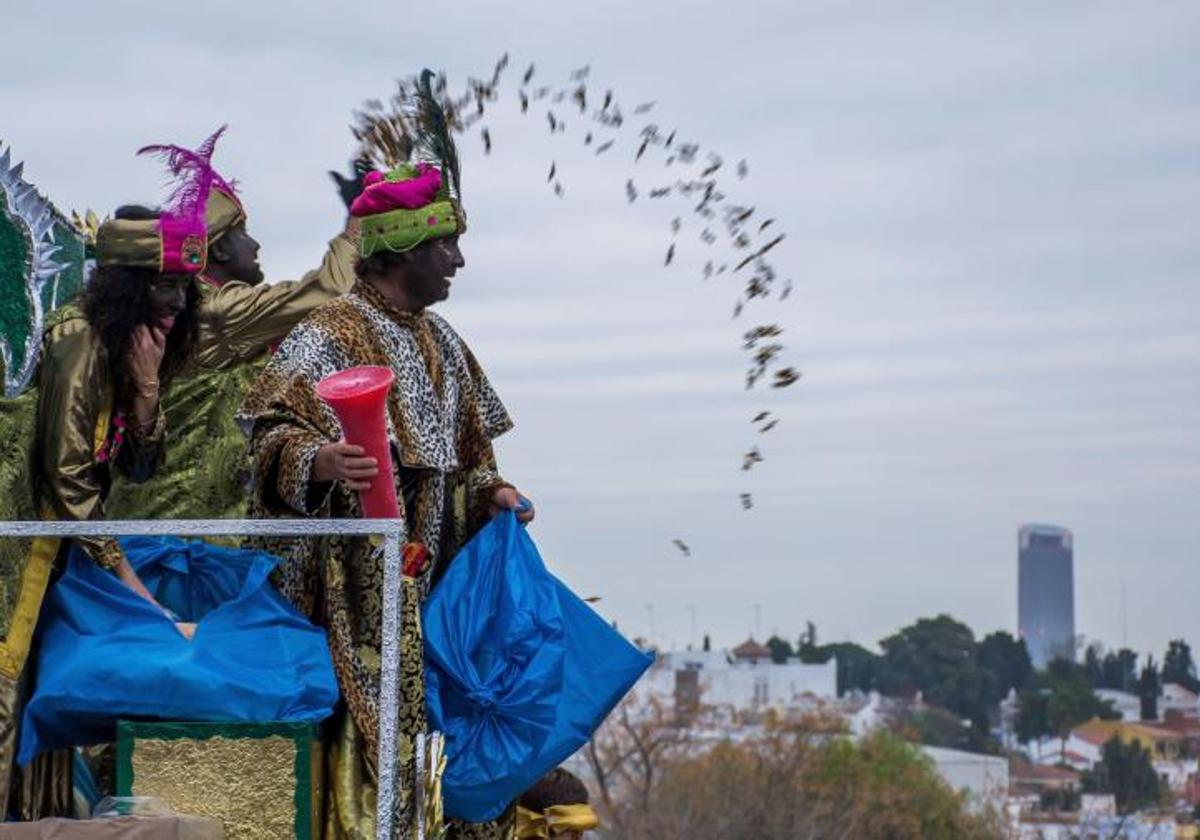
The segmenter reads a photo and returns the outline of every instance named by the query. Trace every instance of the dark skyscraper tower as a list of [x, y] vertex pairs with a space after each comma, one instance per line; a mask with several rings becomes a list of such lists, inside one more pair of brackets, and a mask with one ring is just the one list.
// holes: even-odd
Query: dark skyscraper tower
[[1073, 540], [1071, 532], [1061, 527], [1030, 524], [1021, 527], [1019, 533], [1019, 581], [1018, 608], [1019, 636], [1025, 640], [1033, 665], [1039, 669], [1058, 656], [1074, 660], [1074, 637]]

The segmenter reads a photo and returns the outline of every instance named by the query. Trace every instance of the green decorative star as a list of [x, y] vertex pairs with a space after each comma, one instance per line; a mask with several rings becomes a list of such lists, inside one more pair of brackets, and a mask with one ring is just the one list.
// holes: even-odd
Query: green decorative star
[[29, 384], [36, 367], [45, 315], [74, 298], [83, 285], [85, 260], [83, 239], [75, 228], [31, 185], [23, 179], [23, 164], [12, 165], [10, 150], [5, 148], [0, 154], [0, 363], [3, 367], [4, 394], [12, 398]]

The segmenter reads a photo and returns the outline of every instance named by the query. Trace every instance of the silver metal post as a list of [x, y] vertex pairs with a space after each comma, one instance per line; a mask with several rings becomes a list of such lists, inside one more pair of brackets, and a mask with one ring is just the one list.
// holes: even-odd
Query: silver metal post
[[379, 695], [379, 734], [377, 822], [377, 840], [392, 840], [394, 828], [397, 767], [397, 735], [399, 708], [399, 663], [401, 640], [402, 561], [399, 530], [394, 525], [385, 536], [381, 657], [382, 661]]
[[415, 740], [415, 751], [416, 767], [414, 777], [414, 787], [416, 822], [416, 840], [424, 840], [425, 834], [426, 811], [425, 788], [425, 772], [428, 758], [427, 737], [423, 734], [418, 734]]

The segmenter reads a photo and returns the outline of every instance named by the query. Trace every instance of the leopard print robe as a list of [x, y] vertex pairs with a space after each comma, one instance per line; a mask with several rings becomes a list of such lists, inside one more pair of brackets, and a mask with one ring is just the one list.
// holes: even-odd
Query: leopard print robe
[[[346, 295], [320, 306], [285, 339], [250, 391], [237, 416], [250, 438], [255, 512], [267, 516], [361, 517], [358, 495], [339, 484], [314, 484], [310, 476], [317, 449], [343, 435], [335, 413], [315, 395], [314, 385], [328, 375], [358, 365], [390, 366], [397, 378], [387, 400], [387, 424], [405, 541], [419, 541], [429, 549], [431, 561], [417, 580], [406, 582], [406, 619], [402, 642], [400, 731], [404, 751], [411, 749], [411, 738], [425, 729], [422, 645], [417, 611], [435, 576], [486, 519], [488, 499], [503, 482], [496, 471], [491, 441], [512, 426], [507, 412], [464, 342], [442, 318], [430, 312], [408, 313], [394, 309], [372, 285], [360, 282]], [[318, 540], [275, 540], [267, 547], [284, 558], [275, 580], [284, 595], [325, 627], [348, 716], [363, 743], [364, 779], [373, 779], [379, 716], [383, 566], [381, 550], [368, 539], [331, 537]], [[411, 832], [413, 816], [409, 807], [412, 766], [402, 770], [399, 837]], [[450, 837], [499, 837], [499, 829], [464, 825], [451, 828]], [[336, 836], [353, 837], [360, 832], [343, 826]]]

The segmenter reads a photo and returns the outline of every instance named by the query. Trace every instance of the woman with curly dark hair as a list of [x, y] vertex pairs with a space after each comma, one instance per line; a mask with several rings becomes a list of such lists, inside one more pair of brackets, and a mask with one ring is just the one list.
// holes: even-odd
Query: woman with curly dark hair
[[[162, 458], [164, 429], [159, 404], [159, 391], [187, 362], [197, 343], [199, 295], [193, 273], [186, 271], [160, 271], [138, 255], [162, 247], [153, 231], [160, 225], [160, 212], [135, 205], [120, 208], [100, 231], [96, 268], [77, 306], [69, 306], [53, 314], [45, 334], [39, 381], [38, 421], [35, 460], [39, 497], [55, 518], [81, 520], [101, 518], [114, 467], [135, 482], [151, 477]], [[78, 540], [91, 557], [148, 600], [154, 600], [138, 578], [116, 541], [108, 537]]]
[[[162, 388], [181, 371], [196, 348], [198, 333], [198, 314], [199, 292], [191, 274], [160, 274], [148, 268], [113, 265], [96, 267], [79, 303], [83, 315], [97, 335], [109, 359], [115, 392], [128, 402], [138, 394], [137, 383], [131, 379], [126, 365], [111, 362], [127, 358], [139, 332], [157, 331], [167, 338], [158, 377]], [[130, 220], [157, 220], [158, 211], [136, 205], [127, 205], [116, 210], [114, 218]]]

